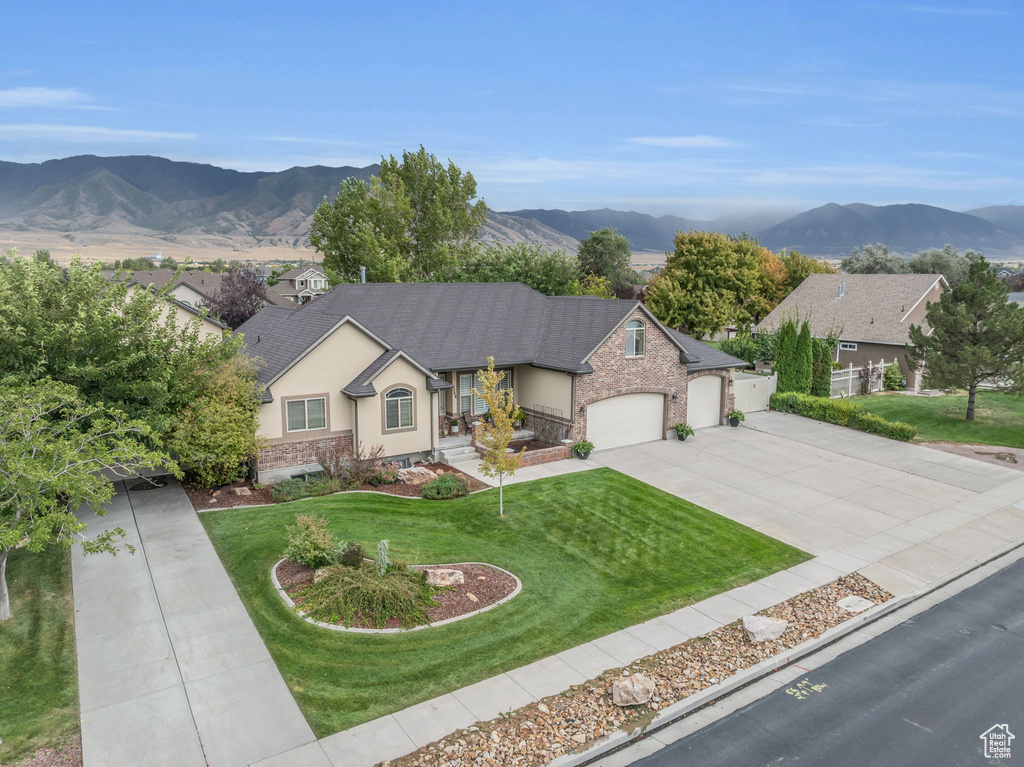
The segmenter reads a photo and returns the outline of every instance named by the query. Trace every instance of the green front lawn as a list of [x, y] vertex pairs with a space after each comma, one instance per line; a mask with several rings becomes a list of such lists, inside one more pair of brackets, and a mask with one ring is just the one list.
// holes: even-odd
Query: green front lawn
[[946, 395], [934, 397], [920, 397], [891, 394], [878, 394], [853, 397], [853, 401], [867, 410], [888, 420], [903, 421], [915, 426], [918, 431], [917, 441], [936, 441], [994, 445], [1024, 448], [1024, 399], [997, 392], [977, 392], [975, 420], [971, 422], [966, 421], [967, 395]]
[[79, 719], [75, 640], [72, 603], [70, 553], [65, 550], [53, 549], [40, 553], [12, 552], [7, 563], [7, 575], [11, 596], [12, 618], [0, 624], [0, 764], [12, 763], [40, 748], [56, 746], [79, 733]]
[[[248, 610], [314, 731], [321, 737], [523, 665], [804, 561], [808, 554], [607, 468], [514, 485], [505, 490], [505, 518], [498, 518], [496, 490], [450, 501], [429, 501], [363, 494], [347, 494], [261, 509], [212, 511], [200, 516]], [[298, 619], [272, 587], [269, 572], [287, 544], [284, 526], [292, 522], [294, 513], [314, 511], [328, 518], [337, 539], [357, 541], [373, 552], [379, 539], [390, 539], [392, 558], [410, 563], [486, 562], [508, 569], [523, 580], [523, 593], [501, 607], [455, 624], [397, 635], [346, 634], [317, 627]]]

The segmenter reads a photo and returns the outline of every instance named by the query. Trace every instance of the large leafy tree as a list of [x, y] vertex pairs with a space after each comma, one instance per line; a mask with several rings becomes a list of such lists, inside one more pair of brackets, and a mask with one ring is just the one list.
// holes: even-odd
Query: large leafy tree
[[237, 328], [270, 302], [266, 284], [262, 281], [258, 268], [250, 265], [238, 265], [230, 270], [223, 278], [220, 285], [207, 302], [207, 307], [212, 315], [231, 328]]
[[401, 163], [393, 156], [382, 160], [380, 173], [366, 182], [356, 179], [347, 179], [333, 202], [324, 199], [314, 213], [310, 237], [312, 244], [323, 256], [323, 264], [334, 282], [356, 281], [360, 266], [366, 266], [368, 279], [375, 282], [428, 281], [441, 270], [472, 254], [477, 248], [477, 232], [486, 221], [487, 207], [483, 200], [476, 200], [476, 182], [471, 173], [463, 173], [451, 160], [446, 167], [422, 147], [416, 152], [403, 152]]
[[0, 621], [11, 617], [5, 570], [10, 551], [18, 547], [37, 552], [52, 544], [67, 548], [79, 539], [85, 552], [116, 552], [124, 531], [117, 527], [90, 538], [85, 535], [86, 526], [73, 513], [83, 503], [102, 514], [102, 505], [112, 498], [114, 485], [99, 472], [107, 469], [127, 474], [138, 467], [165, 464], [176, 470], [164, 452], [152, 449], [145, 444], [152, 431], [146, 423], [128, 418], [121, 412], [101, 404], [90, 404], [70, 385], [44, 378], [28, 384], [7, 378], [0, 382], [0, 501]]
[[915, 325], [910, 328], [910, 359], [914, 368], [923, 368], [925, 382], [931, 387], [967, 389], [968, 394], [966, 420], [974, 420], [976, 393], [979, 383], [988, 382], [1000, 390], [1024, 395], [1024, 307], [1008, 302], [1006, 284], [986, 262], [977, 260], [970, 264], [966, 277], [928, 306], [926, 318], [930, 333]]
[[433, 275], [433, 280], [441, 282], [521, 282], [545, 295], [574, 295], [579, 292], [578, 277], [578, 262], [575, 257], [563, 250], [548, 252], [537, 246], [518, 243], [509, 246], [499, 245], [481, 249], [467, 257], [440, 270]]
[[908, 261], [907, 266], [911, 272], [919, 274], [942, 274], [950, 284], [959, 282], [967, 277], [972, 262], [986, 260], [983, 255], [972, 250], [961, 253], [948, 244], [942, 249], [933, 249], [922, 251]]
[[811, 274], [834, 274], [840, 271], [827, 262], [806, 256], [798, 251], [792, 250], [781, 254], [780, 258], [785, 274], [783, 285], [783, 298], [794, 290]]
[[645, 303], [661, 322], [672, 327], [681, 328], [698, 339], [721, 331], [727, 323], [749, 321], [752, 300], [758, 295], [762, 285], [760, 262], [763, 249], [754, 241], [711, 232], [676, 233], [674, 253], [669, 256], [663, 273], [653, 280], [645, 294]]
[[612, 290], [632, 284], [636, 281], [635, 273], [631, 266], [631, 254], [629, 241], [611, 226], [597, 231], [592, 231], [589, 236], [581, 241], [578, 250], [580, 268], [583, 275], [593, 275], [607, 279]]
[[872, 245], [866, 245], [851, 252], [841, 263], [841, 267], [844, 272], [855, 274], [902, 274], [910, 271], [906, 261], [900, 255], [892, 253], [889, 247], [880, 243]]

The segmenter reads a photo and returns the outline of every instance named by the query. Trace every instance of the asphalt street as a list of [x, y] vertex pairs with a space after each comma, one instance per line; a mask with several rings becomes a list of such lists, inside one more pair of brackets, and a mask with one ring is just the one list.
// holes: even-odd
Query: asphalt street
[[[972, 767], [976, 765], [1024, 765], [1024, 559], [855, 649], [794, 682], [633, 764], [637, 767], [784, 765], [874, 767]], [[1010, 757], [986, 758], [981, 735], [996, 725], [1008, 725]]]

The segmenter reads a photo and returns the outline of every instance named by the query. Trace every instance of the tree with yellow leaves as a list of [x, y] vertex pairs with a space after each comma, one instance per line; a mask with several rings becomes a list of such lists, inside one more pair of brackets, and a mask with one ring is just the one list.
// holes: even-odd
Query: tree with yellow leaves
[[495, 371], [493, 357], [488, 357], [488, 370], [477, 371], [478, 388], [474, 388], [474, 394], [485, 401], [489, 408], [490, 420], [483, 423], [477, 431], [477, 442], [483, 449], [481, 473], [488, 477], [497, 478], [499, 485], [499, 516], [503, 516], [503, 483], [505, 477], [513, 474], [520, 467], [522, 451], [515, 453], [508, 448], [514, 434], [513, 418], [518, 411], [511, 388], [501, 388], [500, 384], [506, 374], [502, 371]]

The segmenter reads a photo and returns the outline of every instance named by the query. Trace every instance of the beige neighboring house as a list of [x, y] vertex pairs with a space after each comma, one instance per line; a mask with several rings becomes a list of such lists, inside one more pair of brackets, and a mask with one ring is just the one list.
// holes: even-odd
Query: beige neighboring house
[[329, 285], [327, 275], [321, 267], [315, 266], [305, 266], [292, 269], [284, 273], [278, 279], [278, 283], [272, 287], [293, 304], [302, 305], [327, 292]]
[[[159, 289], [172, 282], [171, 293], [180, 303], [196, 308], [206, 305], [220, 287], [227, 272], [211, 273], [200, 270], [183, 270], [180, 274], [170, 269], [156, 269], [131, 272], [131, 278], [140, 284], [151, 285]], [[272, 305], [290, 306], [294, 303], [286, 298], [273, 287], [267, 286], [267, 293]]]
[[[176, 326], [183, 329], [191, 325], [198, 325], [201, 336], [221, 338], [228, 329], [227, 326], [208, 316], [205, 309], [192, 306], [184, 302], [172, 298], [168, 310], [174, 314]], [[137, 290], [158, 290], [154, 286], [143, 284], [133, 280], [129, 284]]]
[[361, 442], [367, 450], [381, 444], [387, 457], [402, 460], [438, 457], [445, 424], [454, 418], [461, 422], [460, 439], [465, 439], [466, 427], [482, 417], [488, 407], [475, 393], [477, 374], [492, 356], [526, 416], [526, 428], [573, 441], [586, 439], [603, 449], [663, 439], [674, 424], [685, 421], [695, 428], [718, 426], [733, 405], [733, 370], [747, 363], [663, 326], [640, 302], [571, 296], [547, 297], [519, 283], [396, 283], [392, 284], [341, 284], [316, 300], [294, 308], [266, 307], [235, 331], [244, 337], [244, 352], [257, 361], [259, 382], [264, 385], [259, 432], [267, 445], [256, 458], [259, 475], [297, 473], [316, 464], [320, 453], [337, 448], [349, 456]]
[[925, 320], [928, 304], [937, 300], [950, 287], [943, 275], [928, 274], [811, 274], [757, 326], [755, 330], [776, 330], [786, 319], [809, 320], [812, 335], [824, 338], [835, 330], [840, 331], [836, 360], [843, 366], [860, 367], [867, 363], [890, 362], [896, 358], [908, 381], [914, 380], [906, 359], [910, 325], [918, 325], [927, 333], [931, 332]]

